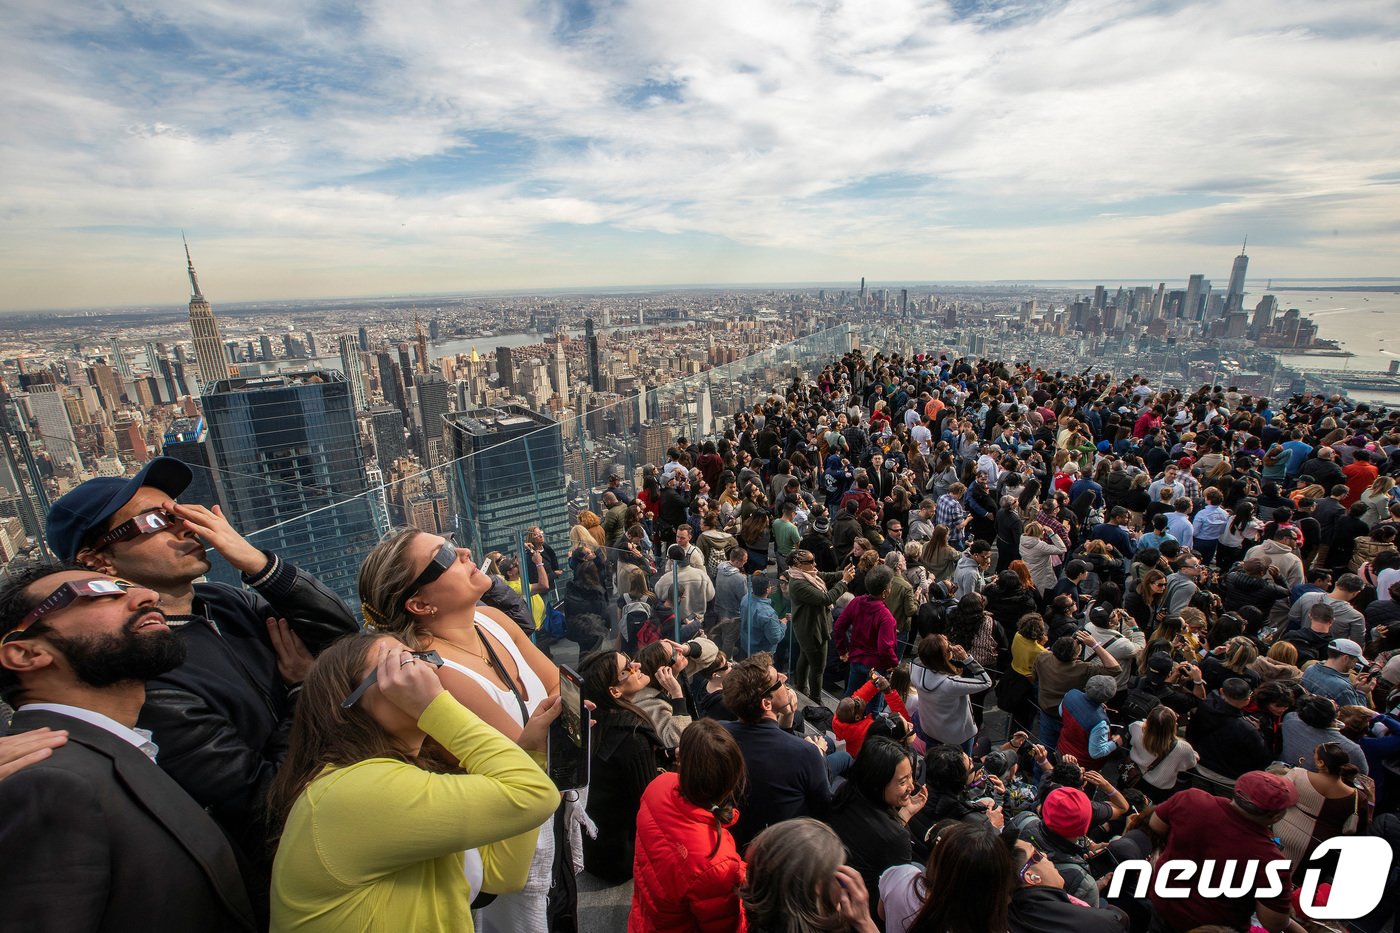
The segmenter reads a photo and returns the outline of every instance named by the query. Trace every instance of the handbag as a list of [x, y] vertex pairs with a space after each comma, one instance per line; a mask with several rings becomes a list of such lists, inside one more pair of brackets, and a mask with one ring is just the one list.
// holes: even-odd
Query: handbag
[[1178, 745], [1174, 740], [1167, 750], [1152, 761], [1146, 769], [1142, 769], [1130, 758], [1119, 765], [1119, 789], [1134, 787], [1149, 773], [1157, 768], [1161, 763]]

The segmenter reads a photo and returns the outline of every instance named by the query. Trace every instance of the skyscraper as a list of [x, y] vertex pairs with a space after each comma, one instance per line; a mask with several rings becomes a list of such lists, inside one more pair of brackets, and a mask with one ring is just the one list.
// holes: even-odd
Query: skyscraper
[[1240, 254], [1234, 259], [1226, 295], [1224, 311], [1226, 315], [1242, 311], [1245, 278], [1248, 264], [1248, 256], [1244, 253], [1247, 242], [1247, 236]]
[[346, 334], [338, 336], [338, 343], [344, 375], [349, 383], [356, 411], [362, 411], [368, 408], [363, 370], [358, 341], [355, 335]]
[[1200, 307], [1204, 296], [1202, 287], [1204, 280], [1203, 274], [1192, 274], [1189, 278], [1186, 293], [1181, 312], [1179, 316], [1188, 320], [1198, 320]]
[[457, 529], [457, 540], [481, 555], [494, 548], [513, 553], [518, 547], [517, 535], [535, 524], [543, 528], [547, 540], [558, 546], [568, 538], [568, 518], [562, 435], [558, 421], [517, 404], [497, 408], [477, 409], [446, 416], [451, 443], [451, 494]]
[[554, 391], [558, 394], [563, 405], [568, 405], [569, 399], [569, 387], [567, 361], [562, 340], [556, 340], [550, 366], [550, 377]]
[[510, 347], [501, 346], [496, 349], [495, 357], [499, 386], [510, 394], [515, 394], [515, 378], [512, 355]]
[[362, 558], [377, 540], [377, 527], [368, 494], [368, 485], [358, 440], [351, 388], [342, 374], [332, 371], [310, 371], [249, 378], [227, 378], [210, 387], [203, 400], [213, 457], [220, 476], [230, 521], [254, 544], [274, 552], [312, 574], [354, 606], [357, 600], [355, 578]]
[[37, 426], [37, 432], [55, 467], [60, 468], [66, 464], [80, 471], [83, 467], [67, 406], [59, 387], [51, 382], [30, 384], [28, 388], [28, 406]]
[[440, 459], [433, 454], [435, 446], [441, 444], [443, 429], [442, 417], [449, 412], [450, 386], [439, 372], [415, 375], [415, 391], [417, 399], [420, 445], [420, 457], [425, 465], [436, 466]]
[[111, 358], [110, 363], [123, 378], [129, 380], [132, 376], [132, 371], [128, 360], [117, 339], [113, 337], [110, 343], [111, 351]]
[[429, 373], [429, 358], [427, 338], [423, 330], [421, 322], [415, 309], [415, 316], [417, 351], [417, 372], [423, 374]]
[[603, 389], [600, 367], [598, 343], [594, 327], [593, 320], [590, 318], [585, 320], [585, 332], [589, 366], [589, 384], [593, 391], [602, 393]]
[[228, 376], [230, 371], [226, 350], [209, 303], [202, 294], [186, 242], [185, 247], [188, 271], [192, 289], [192, 296], [189, 302], [189, 314], [196, 358], [202, 383], [206, 388], [215, 382]]
[[408, 456], [402, 412], [390, 405], [384, 405], [370, 410], [370, 425], [374, 443], [376, 464], [386, 477], [392, 472], [394, 461]]

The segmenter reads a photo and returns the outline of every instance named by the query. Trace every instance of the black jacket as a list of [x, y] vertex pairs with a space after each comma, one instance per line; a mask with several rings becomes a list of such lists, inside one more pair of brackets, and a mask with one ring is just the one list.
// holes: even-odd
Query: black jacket
[[1267, 619], [1273, 606], [1278, 599], [1288, 599], [1288, 589], [1278, 584], [1269, 576], [1252, 576], [1239, 570], [1226, 574], [1223, 603], [1225, 610], [1234, 611], [1246, 606], [1253, 606], [1259, 609], [1263, 617]]
[[0, 872], [0, 931], [7, 933], [67, 933], [71, 931], [141, 931], [218, 933], [255, 930], [256, 924], [232, 848], [215, 822], [137, 747], [98, 726], [52, 711], [22, 710], [13, 717], [12, 734], [46, 726], [69, 733], [68, 742], [45, 759], [0, 782], [0, 852], [6, 853], [4, 872]]
[[[267, 791], [285, 755], [288, 734], [295, 707], [294, 698], [280, 677], [265, 622], [270, 617], [285, 618], [314, 655], [341, 636], [358, 631], [360, 626], [345, 604], [319, 581], [272, 556], [266, 569], [250, 582], [256, 592], [216, 583], [196, 583], [192, 615], [170, 615], [167, 621], [186, 643], [187, 657], [181, 666], [149, 682], [138, 725], [151, 731], [160, 750], [157, 763], [218, 822], [246, 859], [245, 870], [266, 875], [271, 867], [260, 810]], [[250, 887], [256, 894], [260, 881], [250, 877]]]
[[1073, 903], [1063, 888], [1031, 887], [1021, 885], [1012, 892], [1009, 920], [1009, 933], [1061, 933], [1072, 930], [1078, 933], [1127, 933], [1129, 927], [1127, 915], [1113, 907], [1084, 907]]
[[[879, 891], [879, 876], [888, 868], [911, 861], [912, 853], [910, 833], [890, 808], [872, 803], [849, 781], [836, 795], [826, 821], [838, 835], [847, 850], [847, 864], [859, 872], [869, 891]], [[878, 907], [878, 899], [872, 899], [871, 911]]]
[[665, 764], [666, 749], [650, 724], [629, 711], [595, 712], [594, 742], [591, 748], [590, 785], [587, 813], [597, 826], [596, 838], [583, 835], [583, 858], [588, 872], [614, 884], [632, 879], [637, 817], [643, 792]]
[[1243, 712], [1227, 703], [1218, 692], [1212, 692], [1196, 710], [1187, 728], [1187, 739], [1199, 754], [1201, 765], [1228, 778], [1234, 779], [1249, 771], [1262, 769], [1268, 765], [1272, 757], [1268, 744], [1258, 729], [1244, 718]]

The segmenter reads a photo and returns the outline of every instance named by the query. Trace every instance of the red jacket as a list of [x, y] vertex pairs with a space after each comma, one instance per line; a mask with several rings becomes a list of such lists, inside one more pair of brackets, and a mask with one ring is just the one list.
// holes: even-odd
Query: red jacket
[[1379, 475], [1377, 467], [1371, 463], [1364, 463], [1358, 461], [1348, 465], [1342, 469], [1349, 492], [1346, 497], [1342, 500], [1342, 504], [1348, 508], [1359, 500], [1361, 496]]
[[716, 831], [714, 814], [685, 800], [679, 792], [679, 774], [670, 771], [657, 776], [644, 791], [638, 815], [634, 865], [634, 890], [627, 933], [733, 933], [747, 929], [737, 890], [744, 881], [745, 864], [728, 829], [721, 829], [718, 849], [715, 853]]
[[[856, 722], [850, 724], [834, 718], [832, 725], [832, 730], [838, 740], [845, 742], [845, 751], [853, 757], [857, 755], [874, 720], [871, 715], [867, 714]], [[908, 721], [913, 721], [903, 701], [896, 690], [891, 689], [884, 694], [885, 702], [890, 709]], [[867, 680], [852, 695], [862, 700], [868, 705], [877, 693], [874, 681]]]

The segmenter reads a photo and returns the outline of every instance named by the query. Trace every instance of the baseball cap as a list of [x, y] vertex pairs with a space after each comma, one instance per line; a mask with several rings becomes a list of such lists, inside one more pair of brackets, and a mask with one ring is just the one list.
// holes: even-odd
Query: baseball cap
[[188, 487], [192, 479], [190, 468], [184, 463], [171, 457], [158, 457], [148, 462], [133, 478], [101, 477], [84, 482], [53, 503], [46, 519], [46, 533], [49, 546], [60, 559], [73, 560], [84, 540], [91, 532], [101, 527], [144, 486], [155, 487], [175, 499]]
[[1084, 792], [1076, 788], [1060, 787], [1050, 792], [1043, 803], [1041, 813], [1043, 826], [1065, 839], [1077, 839], [1087, 832], [1091, 823], [1092, 811], [1090, 800]]
[[1173, 660], [1168, 654], [1159, 651], [1150, 655], [1147, 662], [1150, 670], [1156, 673], [1163, 674], [1169, 674], [1174, 666]]
[[1328, 650], [1334, 652], [1347, 655], [1359, 659], [1363, 659], [1363, 652], [1361, 646], [1353, 640], [1342, 638], [1331, 641], [1328, 645]]
[[1298, 799], [1297, 788], [1285, 777], [1264, 771], [1250, 771], [1241, 776], [1235, 784], [1235, 794], [1261, 810], [1270, 811], [1284, 810], [1294, 805]]

